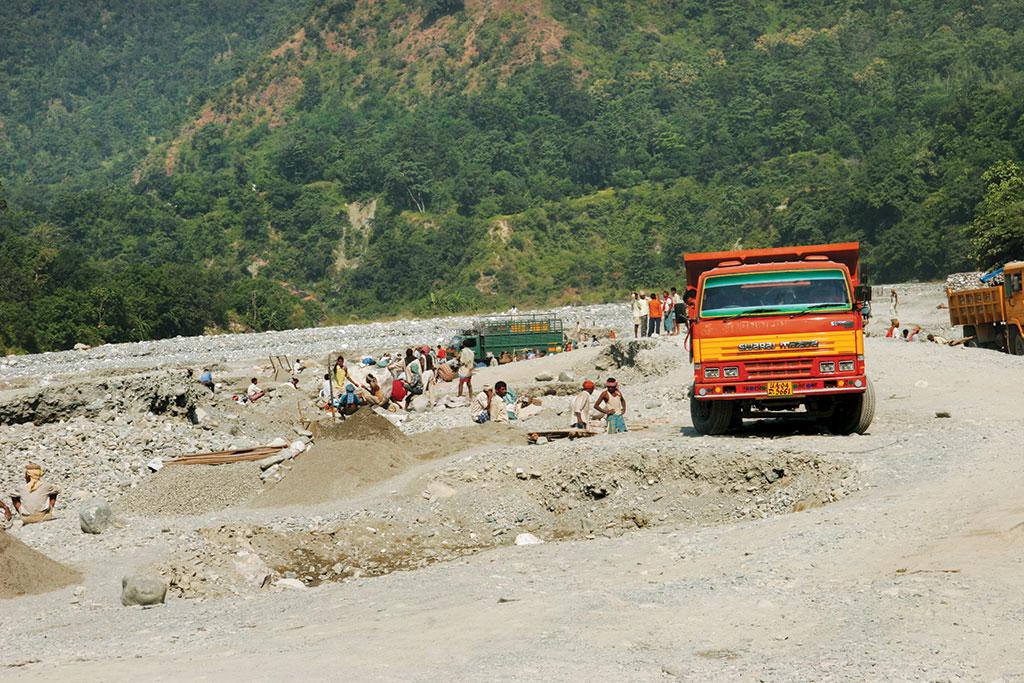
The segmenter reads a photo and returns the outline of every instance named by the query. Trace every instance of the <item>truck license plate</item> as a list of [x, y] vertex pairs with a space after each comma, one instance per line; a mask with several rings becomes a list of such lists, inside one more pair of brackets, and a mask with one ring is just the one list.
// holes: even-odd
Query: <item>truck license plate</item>
[[768, 396], [793, 396], [793, 387], [792, 382], [786, 381], [784, 382], [768, 382], [766, 386], [766, 392]]

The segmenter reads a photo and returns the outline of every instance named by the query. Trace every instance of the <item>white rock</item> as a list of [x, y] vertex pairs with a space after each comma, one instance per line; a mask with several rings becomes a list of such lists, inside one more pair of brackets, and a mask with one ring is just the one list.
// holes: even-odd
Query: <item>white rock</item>
[[531, 533], [519, 533], [515, 539], [515, 545], [520, 546], [541, 544], [545, 542]]

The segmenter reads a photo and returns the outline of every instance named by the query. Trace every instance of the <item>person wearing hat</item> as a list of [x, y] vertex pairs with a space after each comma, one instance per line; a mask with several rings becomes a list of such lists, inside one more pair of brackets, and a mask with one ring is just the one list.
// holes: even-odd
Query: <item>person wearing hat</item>
[[42, 480], [43, 474], [42, 468], [38, 464], [28, 462], [25, 469], [25, 483], [10, 493], [14, 507], [21, 516], [24, 524], [46, 521], [52, 518], [52, 514], [59, 491], [58, 487]]
[[490, 420], [491, 401], [494, 393], [492, 385], [486, 383], [481, 391], [475, 396], [471, 406], [474, 421], [480, 425]]
[[606, 415], [607, 430], [609, 434], [628, 432], [624, 419], [626, 411], [626, 401], [617, 382], [614, 378], [609, 378], [606, 383], [606, 388], [601, 394], [594, 405], [594, 409]]
[[573, 421], [572, 428], [579, 429], [587, 429], [587, 420], [589, 413], [590, 400], [595, 389], [595, 384], [589, 380], [584, 380], [581, 391], [574, 396], [571, 405], [571, 410]]

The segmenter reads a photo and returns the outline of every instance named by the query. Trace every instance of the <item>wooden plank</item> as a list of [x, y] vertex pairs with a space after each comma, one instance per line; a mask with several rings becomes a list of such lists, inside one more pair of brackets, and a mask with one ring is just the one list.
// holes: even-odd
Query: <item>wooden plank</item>
[[163, 463], [167, 465], [177, 464], [184, 465], [197, 465], [201, 464], [208, 465], [227, 464], [260, 460], [283, 450], [286, 446], [268, 446], [253, 448], [193, 454], [178, 457]]

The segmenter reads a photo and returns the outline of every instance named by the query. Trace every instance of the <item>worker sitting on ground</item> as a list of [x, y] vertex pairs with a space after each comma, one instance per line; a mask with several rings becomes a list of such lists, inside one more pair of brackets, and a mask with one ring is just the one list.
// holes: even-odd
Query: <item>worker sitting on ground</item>
[[596, 385], [590, 380], [583, 381], [582, 390], [574, 396], [571, 405], [571, 411], [573, 422], [572, 427], [576, 429], [587, 429], [590, 401]]
[[199, 379], [199, 383], [210, 390], [212, 394], [215, 390], [215, 384], [212, 378], [212, 372], [208, 368], [204, 368], [203, 372]]
[[318, 397], [322, 407], [326, 405], [329, 405], [332, 399], [332, 385], [329, 373], [324, 373], [320, 391]]
[[336, 398], [334, 404], [339, 413], [343, 415], [351, 415], [357, 411], [362, 403], [356, 393], [355, 386], [350, 383], [345, 385], [345, 389], [343, 394]]
[[366, 383], [361, 386], [361, 391], [360, 396], [366, 404], [386, 408], [388, 401], [374, 374], [368, 374]]
[[899, 320], [894, 318], [890, 322], [890, 326], [887, 330], [886, 334], [886, 338], [894, 338], [898, 329], [899, 325]]
[[929, 342], [945, 345], [950, 345], [950, 340], [944, 337], [938, 335], [930, 334], [930, 333], [926, 335], [926, 340]]
[[626, 411], [626, 402], [617, 381], [613, 378], [609, 378], [606, 383], [606, 388], [601, 394], [594, 405], [594, 409], [606, 415], [607, 430], [609, 434], [628, 432], [624, 419]]
[[42, 468], [38, 464], [28, 462], [25, 469], [25, 483], [10, 493], [14, 507], [20, 515], [24, 524], [28, 524], [52, 520], [52, 514], [59, 491], [58, 487], [42, 480], [43, 474]]
[[297, 358], [293, 366], [293, 372], [296, 374], [301, 373], [305, 368], [305, 366], [301, 360]]
[[265, 396], [265, 392], [259, 387], [257, 378], [253, 377], [250, 384], [247, 389], [246, 394], [249, 401], [253, 402]]
[[489, 384], [485, 384], [481, 392], [474, 397], [471, 407], [474, 423], [482, 424], [490, 420], [491, 405], [494, 392], [493, 387]]
[[507, 422], [519, 419], [519, 407], [515, 392], [509, 389], [505, 381], [497, 381], [494, 386], [494, 390], [495, 400], [492, 400], [489, 412], [491, 421], [508, 423]]

